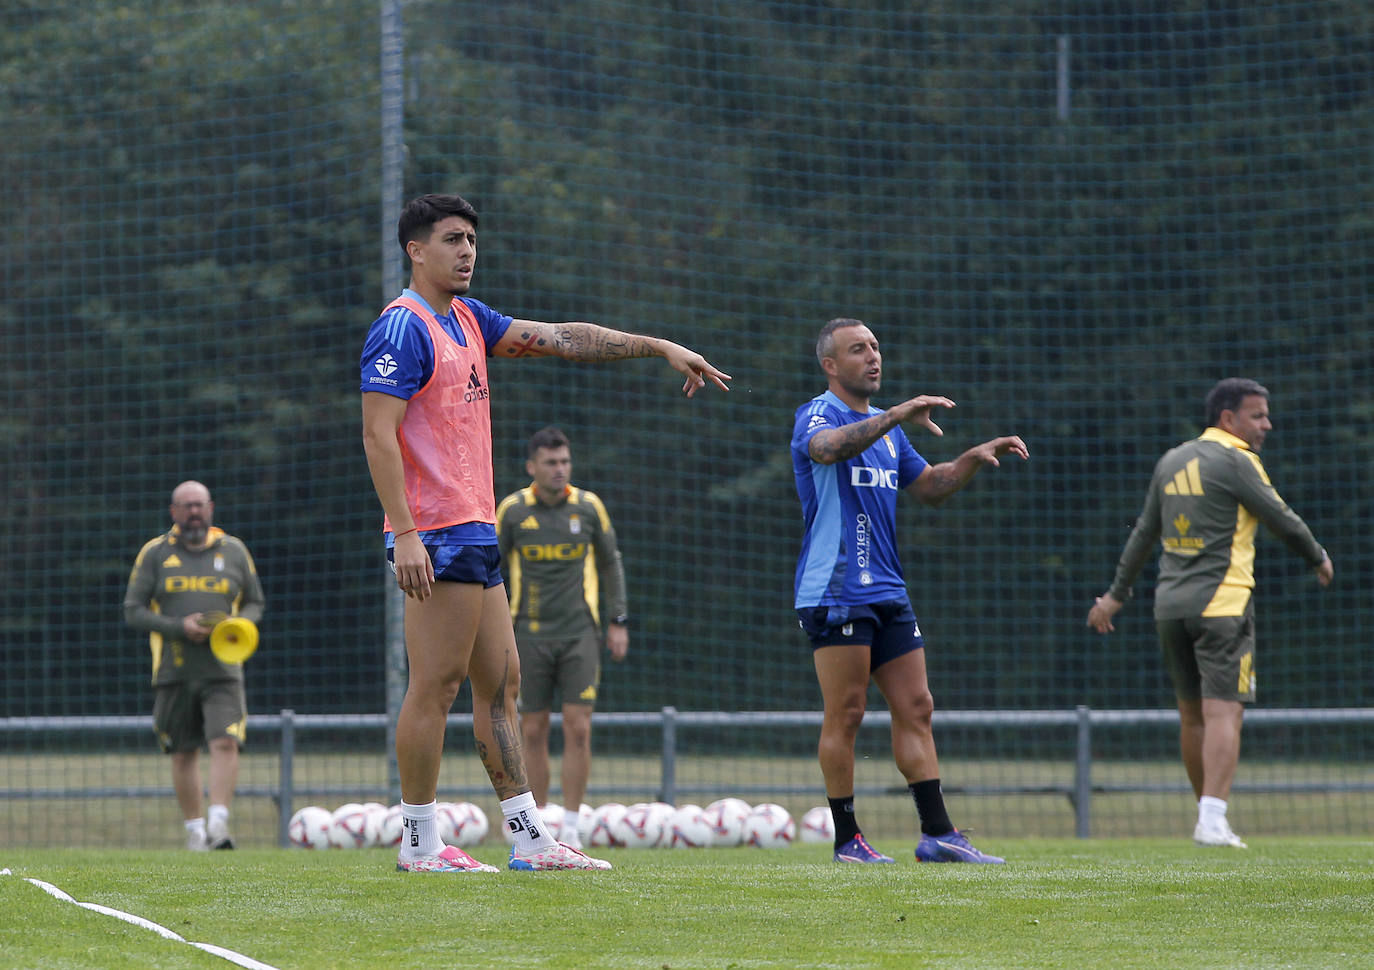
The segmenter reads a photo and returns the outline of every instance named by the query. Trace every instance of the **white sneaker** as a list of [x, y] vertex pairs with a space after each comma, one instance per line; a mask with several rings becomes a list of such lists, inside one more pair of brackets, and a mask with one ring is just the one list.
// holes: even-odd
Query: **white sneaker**
[[398, 859], [396, 870], [404, 872], [454, 873], [481, 872], [500, 872], [497, 868], [480, 862], [455, 846], [447, 846], [437, 854], [421, 856], [411, 859]]
[[215, 850], [231, 850], [235, 848], [234, 841], [228, 830], [227, 821], [211, 819], [208, 824], [205, 838], [208, 843], [208, 848]]
[[555, 870], [609, 870], [613, 867], [609, 862], [589, 857], [581, 851], [560, 842], [555, 842], [552, 846], [525, 854], [518, 853], [513, 846], [507, 868], [514, 870], [540, 871]]
[[1246, 844], [1231, 829], [1228, 822], [1223, 818], [1220, 822], [1209, 825], [1201, 821], [1196, 824], [1192, 839], [1197, 845], [1211, 847], [1247, 848]]
[[206, 832], [202, 829], [188, 829], [186, 848], [192, 851], [204, 851], [208, 850], [209, 846]]

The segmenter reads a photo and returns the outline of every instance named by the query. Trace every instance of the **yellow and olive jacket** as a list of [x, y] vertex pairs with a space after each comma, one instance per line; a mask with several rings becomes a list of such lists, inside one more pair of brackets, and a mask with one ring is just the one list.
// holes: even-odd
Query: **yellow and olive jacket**
[[1202, 435], [1167, 452], [1156, 465], [1145, 504], [1122, 553], [1109, 594], [1122, 602], [1157, 542], [1161, 545], [1154, 609], [1155, 619], [1244, 615], [1254, 587], [1255, 533], [1260, 522], [1315, 568], [1323, 561], [1324, 552], [1303, 520], [1289, 508], [1272, 485], [1259, 458], [1241, 438], [1211, 426]]

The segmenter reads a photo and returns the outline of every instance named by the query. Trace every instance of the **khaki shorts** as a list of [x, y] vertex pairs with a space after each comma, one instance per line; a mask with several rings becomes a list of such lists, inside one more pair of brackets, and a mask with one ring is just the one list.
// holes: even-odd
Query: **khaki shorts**
[[155, 687], [154, 730], [164, 754], [199, 749], [210, 740], [225, 736], [234, 737], [242, 748], [246, 737], [246, 703], [243, 682], [231, 680], [213, 680], [164, 685]]
[[599, 685], [601, 642], [600, 634], [593, 632], [582, 637], [569, 639], [526, 638], [518, 644], [521, 672], [519, 707], [521, 711], [543, 711], [552, 709], [555, 689], [560, 693], [563, 704], [579, 704], [594, 706]]
[[1215, 699], [1252, 703], [1257, 695], [1254, 663], [1255, 633], [1253, 611], [1248, 609], [1244, 616], [1157, 620], [1156, 624], [1165, 666], [1180, 700]]

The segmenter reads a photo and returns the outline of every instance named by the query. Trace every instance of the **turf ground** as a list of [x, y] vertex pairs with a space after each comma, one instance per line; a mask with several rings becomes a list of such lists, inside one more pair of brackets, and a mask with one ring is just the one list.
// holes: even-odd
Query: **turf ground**
[[[225, 959], [57, 899], [22, 878], [48, 881], [77, 899], [139, 915], [193, 941], [216, 944], [281, 970], [360, 970], [455, 967], [698, 968], [822, 967], [981, 968], [1366, 968], [1374, 966], [1374, 840], [1251, 838], [1249, 851], [1200, 850], [1184, 840], [1004, 840], [984, 846], [1010, 858], [1007, 866], [921, 865], [897, 841], [879, 845], [900, 859], [894, 866], [836, 866], [825, 847], [799, 846], [781, 850], [608, 850], [613, 872], [430, 876], [395, 873], [392, 850], [313, 852], [271, 849], [201, 854], [171, 851], [0, 849], [0, 918], [0, 966], [7, 968], [231, 968]], [[488, 841], [473, 854], [501, 865], [505, 846]]]

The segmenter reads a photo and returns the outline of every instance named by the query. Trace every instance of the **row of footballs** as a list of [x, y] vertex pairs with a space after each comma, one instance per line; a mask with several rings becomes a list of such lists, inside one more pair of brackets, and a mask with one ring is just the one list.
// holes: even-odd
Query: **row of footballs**
[[[833, 823], [829, 807], [819, 806], [806, 811], [798, 825], [786, 809], [773, 803], [750, 804], [734, 797], [715, 800], [704, 808], [690, 803], [676, 807], [664, 802], [624, 804], [612, 801], [594, 809], [584, 803], [576, 813], [550, 802], [539, 810], [546, 825], [560, 840], [567, 841], [575, 830], [583, 846], [650, 848], [658, 847], [693, 848], [747, 845], [764, 848], [784, 847], [796, 841], [826, 843], [833, 841]], [[331, 812], [318, 806], [303, 807], [291, 818], [288, 833], [291, 844], [310, 849], [386, 847], [398, 846], [402, 837], [401, 807], [370, 803], [348, 803]], [[486, 813], [472, 802], [441, 803], [436, 807], [436, 821], [441, 839], [448, 844], [466, 848], [481, 843], [491, 831]], [[499, 827], [509, 844], [511, 838], [504, 825]]]

